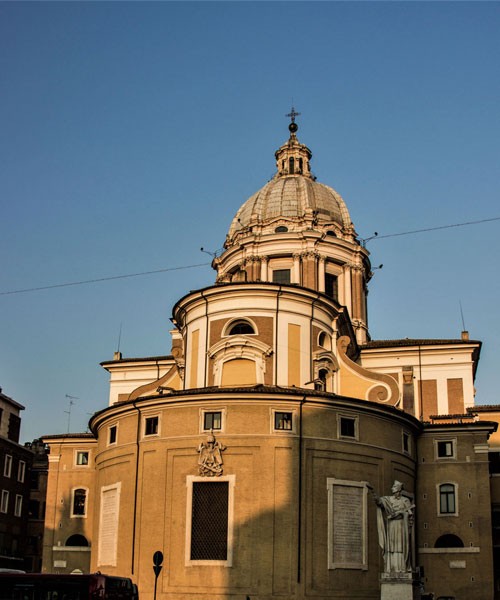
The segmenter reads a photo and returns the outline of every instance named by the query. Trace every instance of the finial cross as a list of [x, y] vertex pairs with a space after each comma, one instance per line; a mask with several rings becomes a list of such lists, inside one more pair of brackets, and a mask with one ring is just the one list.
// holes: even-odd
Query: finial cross
[[290, 117], [291, 118], [291, 122], [293, 123], [295, 122], [295, 118], [296, 116], [300, 116], [301, 113], [295, 111], [294, 107], [292, 106], [291, 112], [285, 115], [286, 117]]

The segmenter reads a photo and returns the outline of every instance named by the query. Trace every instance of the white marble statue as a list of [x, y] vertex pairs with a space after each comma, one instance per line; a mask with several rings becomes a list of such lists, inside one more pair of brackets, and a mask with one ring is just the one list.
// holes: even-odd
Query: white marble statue
[[411, 572], [412, 568], [411, 553], [411, 539], [413, 524], [413, 510], [415, 506], [408, 498], [402, 495], [403, 484], [398, 481], [394, 481], [391, 491], [393, 495], [380, 497], [373, 493], [374, 498], [377, 505], [377, 524], [379, 544], [383, 552], [385, 573], [394, 573]]

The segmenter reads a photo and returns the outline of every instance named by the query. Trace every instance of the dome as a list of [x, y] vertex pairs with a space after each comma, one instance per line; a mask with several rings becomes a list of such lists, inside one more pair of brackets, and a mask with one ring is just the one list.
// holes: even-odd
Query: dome
[[292, 108], [292, 122], [289, 126], [290, 139], [275, 152], [277, 172], [271, 181], [253, 195], [240, 207], [231, 224], [228, 234], [229, 241], [241, 231], [245, 231], [248, 227], [259, 224], [264, 225], [277, 219], [289, 221], [292, 229], [296, 231], [310, 228], [312, 221], [316, 227], [332, 226], [341, 233], [353, 233], [353, 227], [347, 207], [341, 196], [332, 188], [316, 181], [310, 170], [310, 161], [312, 154], [309, 148], [298, 141], [296, 134], [298, 128], [293, 117], [298, 114]]
[[240, 230], [249, 226], [251, 222], [262, 222], [276, 219], [281, 217], [289, 220], [302, 219], [308, 214], [314, 214], [318, 223], [335, 223], [342, 229], [352, 226], [350, 216], [344, 200], [335, 190], [306, 176], [300, 175], [277, 175], [261, 189], [249, 198], [239, 209], [231, 224], [229, 231], [230, 238]]

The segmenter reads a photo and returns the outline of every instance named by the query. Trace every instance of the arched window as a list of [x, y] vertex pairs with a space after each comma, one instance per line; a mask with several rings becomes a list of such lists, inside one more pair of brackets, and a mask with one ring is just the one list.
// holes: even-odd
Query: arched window
[[290, 157], [289, 162], [289, 172], [290, 174], [294, 174], [295, 170], [295, 162], [294, 157]]
[[86, 516], [86, 504], [87, 490], [82, 488], [74, 489], [73, 493], [72, 512], [72, 516]]
[[243, 335], [254, 334], [255, 332], [253, 326], [247, 321], [241, 320], [237, 321], [231, 325], [227, 335]]
[[69, 537], [66, 541], [65, 545], [67, 546], [78, 547], [86, 547], [90, 546], [85, 536], [78, 534], [74, 534]]
[[439, 513], [443, 515], [448, 514], [456, 514], [456, 485], [449, 483], [439, 485]]
[[334, 231], [330, 230], [329, 229], [326, 233], [327, 236], [336, 237], [337, 237]]
[[321, 332], [318, 337], [318, 345], [323, 348], [327, 350], [331, 350], [331, 339], [329, 335], [325, 332]]
[[275, 228], [275, 233], [281, 233], [288, 232], [288, 228], [285, 226], [279, 226]]
[[441, 536], [436, 540], [434, 548], [464, 548], [464, 544], [462, 540], [457, 536], [453, 534], [446, 534]]

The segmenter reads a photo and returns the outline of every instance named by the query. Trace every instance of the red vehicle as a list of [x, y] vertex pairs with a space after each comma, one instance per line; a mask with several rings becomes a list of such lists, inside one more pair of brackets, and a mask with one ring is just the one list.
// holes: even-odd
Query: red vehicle
[[32, 574], [8, 572], [0, 572], [0, 600], [138, 600], [138, 592], [137, 587], [130, 579], [126, 578], [104, 575], [99, 573], [91, 574], [73, 574], [69, 575], [51, 574]]

